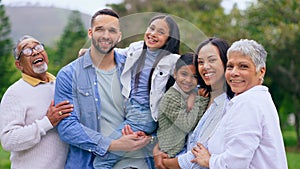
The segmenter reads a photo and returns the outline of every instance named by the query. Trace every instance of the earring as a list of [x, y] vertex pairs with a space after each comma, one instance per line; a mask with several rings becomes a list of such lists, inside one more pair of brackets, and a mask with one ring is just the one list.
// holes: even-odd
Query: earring
[[264, 78], [262, 77], [263, 78], [259, 78], [259, 79], [261, 82], [262, 84], [264, 82]]

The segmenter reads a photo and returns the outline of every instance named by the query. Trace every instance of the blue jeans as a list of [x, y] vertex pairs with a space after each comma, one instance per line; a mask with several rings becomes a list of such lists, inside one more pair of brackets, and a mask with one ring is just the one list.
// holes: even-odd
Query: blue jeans
[[[156, 131], [157, 127], [157, 122], [154, 121], [151, 114], [150, 108], [144, 105], [139, 104], [138, 102], [133, 99], [128, 99], [125, 104], [125, 111], [126, 113], [125, 120], [119, 128], [110, 135], [110, 138], [115, 139], [119, 139], [122, 135], [122, 129], [123, 129], [125, 125], [130, 125], [133, 131], [142, 131], [146, 133], [147, 134], [151, 134]], [[96, 156], [95, 160], [94, 161], [94, 168], [97, 169], [111, 169], [121, 158], [124, 154], [126, 152], [114, 151], [109, 151], [111, 152], [107, 152], [104, 156]], [[148, 153], [145, 153], [146, 158], [148, 155]]]

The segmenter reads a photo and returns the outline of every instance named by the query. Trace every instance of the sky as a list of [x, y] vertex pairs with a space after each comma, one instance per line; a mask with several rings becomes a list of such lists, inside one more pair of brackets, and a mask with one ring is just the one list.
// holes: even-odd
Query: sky
[[[106, 4], [113, 3], [119, 3], [123, 1], [124, 0], [2, 0], [1, 3], [5, 5], [14, 6], [25, 6], [28, 4], [42, 6], [48, 6], [62, 8], [73, 10], [79, 10], [80, 12], [92, 15], [98, 10], [105, 7]], [[237, 3], [239, 9], [244, 9], [246, 8], [248, 3], [256, 0], [223, 0], [222, 5], [225, 9], [225, 12], [229, 12], [232, 7], [234, 3]]]

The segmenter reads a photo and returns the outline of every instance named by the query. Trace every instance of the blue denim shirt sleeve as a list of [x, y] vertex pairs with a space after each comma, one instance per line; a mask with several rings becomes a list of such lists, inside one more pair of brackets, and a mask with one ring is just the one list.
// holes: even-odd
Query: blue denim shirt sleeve
[[[57, 127], [60, 138], [67, 143], [71, 145], [98, 155], [104, 155], [107, 151], [110, 144], [112, 140], [109, 138], [102, 136], [100, 132], [81, 123], [81, 122], [76, 111], [79, 111], [78, 105], [75, 101], [76, 97], [73, 98], [74, 94], [72, 91], [72, 82], [74, 77], [73, 72], [74, 74], [74, 66], [76, 62], [73, 62], [60, 70], [57, 76], [56, 81], [56, 87], [54, 99], [56, 104], [64, 100], [69, 100], [74, 106], [74, 110], [71, 114], [71, 116], [67, 117], [60, 122]], [[90, 106], [89, 104], [85, 106]], [[89, 119], [92, 120], [94, 119]]]

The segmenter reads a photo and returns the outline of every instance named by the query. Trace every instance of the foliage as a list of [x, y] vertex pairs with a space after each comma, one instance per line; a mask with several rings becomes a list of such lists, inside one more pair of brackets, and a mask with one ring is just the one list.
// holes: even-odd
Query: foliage
[[14, 66], [14, 59], [12, 56], [12, 42], [9, 36], [11, 29], [9, 19], [6, 15], [4, 5], [1, 4], [1, 0], [0, 1], [0, 63], [1, 67], [0, 76], [0, 87], [1, 85], [0, 92], [0, 101], [8, 86], [10, 85], [18, 78], [17, 74], [17, 70]]
[[[300, 32], [299, 34], [300, 26], [300, 2], [296, 0], [278, 0], [274, 1], [268, 0], [259, 0], [257, 4], [246, 11], [245, 18], [241, 18], [247, 25], [246, 29], [252, 37], [264, 45], [268, 52], [268, 64], [267, 75], [264, 82], [269, 86], [275, 100], [277, 107], [281, 110], [280, 114], [285, 116], [290, 113], [294, 113], [296, 117], [296, 127], [298, 146], [300, 146], [299, 128], [300, 108], [299, 104], [300, 92], [300, 74], [298, 73], [300, 70], [300, 59], [298, 56], [300, 52], [299, 46], [300, 42]], [[291, 109], [283, 108], [280, 107], [287, 107], [287, 102]]]
[[[140, 16], [155, 11], [155, 13], [165, 13], [171, 15], [175, 19], [178, 24], [180, 29], [181, 43], [181, 53], [184, 53], [188, 51], [195, 50], [196, 46], [203, 40], [208, 36], [218, 35], [218, 29], [216, 27], [224, 29], [225, 28], [223, 23], [227, 22], [225, 18], [224, 9], [220, 6], [221, 0], [190, 0], [186, 1], [176, 0], [167, 0], [163, 1], [159, 0], [142, 1], [138, 0], [126, 0], [120, 4], [110, 4], [110, 6], [118, 12], [122, 18], [126, 18], [135, 14]], [[124, 29], [122, 28], [123, 35], [127, 33], [125, 28], [132, 29], [139, 28], [140, 30], [133, 32], [139, 32], [139, 35], [143, 35], [146, 29], [145, 24], [146, 26], [150, 18], [146, 18], [142, 20], [144, 21], [143, 26], [139, 25], [140, 20], [136, 21], [135, 19], [134, 23], [139, 24], [135, 26], [127, 24]], [[122, 43], [128, 45], [133, 39], [126, 40]], [[141, 38], [136, 40], [142, 40], [142, 36], [137, 36]], [[130, 21], [129, 19], [128, 22], [132, 23], [132, 16]], [[214, 19], [214, 25], [210, 23]]]
[[57, 57], [56, 50], [54, 48], [47, 46], [45, 46], [45, 50], [47, 53], [49, 61], [48, 65], [48, 69], [47, 71], [54, 75], [56, 75], [58, 71], [61, 67], [60, 64], [61, 66], [61, 61], [57, 61], [59, 62], [59, 65], [55, 65], [55, 61], [54, 60], [56, 55]]
[[56, 71], [63, 66], [67, 64], [73, 60], [78, 56], [78, 52], [80, 48], [82, 48], [85, 44], [87, 40], [87, 30], [86, 30], [81, 18], [80, 12], [75, 10], [76, 11], [72, 11], [69, 17], [68, 22], [60, 39], [57, 43], [57, 47], [55, 51], [51, 56], [52, 62]]

